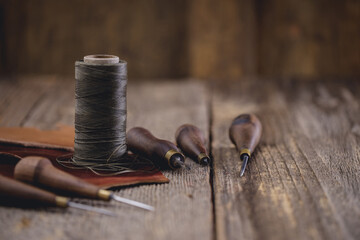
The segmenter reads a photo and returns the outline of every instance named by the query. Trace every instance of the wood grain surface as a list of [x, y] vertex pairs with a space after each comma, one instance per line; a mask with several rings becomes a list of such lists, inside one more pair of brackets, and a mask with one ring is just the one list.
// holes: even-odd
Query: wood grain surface
[[[152, 205], [156, 208], [156, 212], [148, 212], [119, 203], [84, 200], [82, 202], [92, 204], [116, 212], [119, 216], [114, 218], [76, 210], [45, 209], [39, 210], [26, 210], [14, 208], [0, 207], [0, 239], [212, 239], [212, 217], [211, 190], [209, 176], [209, 167], [200, 166], [187, 158], [186, 163], [192, 169], [186, 169], [174, 172], [170, 170], [163, 173], [171, 180], [169, 184], [146, 185], [126, 188], [118, 191], [119, 195], [125, 197]], [[135, 126], [142, 126], [148, 129], [161, 138], [175, 141], [175, 132], [177, 127], [185, 123], [191, 123], [198, 126], [208, 135], [209, 129], [205, 87], [199, 84], [187, 82], [180, 83], [146, 84], [134, 85], [130, 82], [128, 88], [128, 129]], [[24, 82], [19, 78], [11, 81], [0, 81], [0, 87], [0, 125], [5, 126], [31, 126], [43, 128], [50, 128], [60, 124], [73, 124], [74, 119], [74, 81], [63, 79], [56, 81], [29, 80]]]
[[[359, 100], [360, 86], [353, 81], [331, 82], [302, 83], [295, 80], [273, 81], [266, 79], [257, 82], [253, 79], [232, 85], [218, 84], [213, 88], [213, 97], [212, 152], [214, 156], [214, 185], [217, 239], [359, 239], [360, 209], [359, 120]], [[258, 115], [263, 125], [263, 135], [261, 143], [252, 158], [243, 178], [239, 178], [240, 162], [238, 154], [228, 138], [228, 128], [232, 120], [237, 114], [251, 112]]]
[[258, 1], [258, 12], [257, 25], [258, 33], [257, 37], [258, 45], [258, 71], [260, 75], [272, 76], [347, 76], [360, 73], [360, 44], [356, 44], [360, 39], [360, 1], [354, 0], [332, 1], [295, 1], [271, 0], [269, 1]]
[[129, 74], [131, 78], [175, 78], [191, 77], [207, 79], [237, 78], [247, 76], [304, 76], [308, 77], [327, 76], [360, 76], [360, 0], [321, 0], [317, 1], [275, 0], [228, 0], [224, 1], [208, 0], [109, 0], [105, 1], [87, 0], [58, 1], [40, 0], [0, 0], [0, 74], [52, 74], [73, 75], [73, 63], [88, 54], [107, 53], [117, 55], [128, 62]]
[[114, 54], [131, 63], [128, 67], [130, 77], [149, 78], [180, 77], [185, 75], [187, 66], [186, 55], [186, 17], [184, 13], [187, 1], [179, 0], [170, 1], [162, 0], [151, 1], [145, 0], [135, 1], [121, 0], [111, 0], [101, 3], [95, 0], [88, 0], [85, 4], [82, 0], [64, 1], [28, 0], [15, 0], [11, 1], [0, 0], [0, 73], [33, 74], [62, 74], [73, 75], [74, 62], [86, 55], [104, 53]]
[[[174, 141], [176, 128], [185, 123], [190, 123], [199, 127], [206, 135], [213, 159], [212, 168], [202, 166], [187, 158], [186, 163], [191, 169], [163, 172], [172, 182], [165, 184], [136, 186], [118, 190], [119, 195], [156, 206], [154, 214], [117, 203], [106, 203], [98, 201], [82, 200], [82, 202], [104, 207], [117, 213], [119, 217], [113, 218], [80, 211], [50, 208], [38, 210], [0, 207], [0, 239], [209, 239], [360, 239], [360, 209], [360, 85], [358, 79], [339, 79], [310, 82], [299, 79], [244, 79], [237, 82], [217, 82], [207, 86], [196, 81], [129, 82], [128, 93], [128, 128], [139, 126], [147, 128], [157, 137]], [[31, 79], [14, 78], [9, 81], [0, 80], [0, 125], [5, 126], [31, 126], [50, 129], [59, 124], [73, 124], [74, 112], [74, 81], [55, 77], [35, 77]], [[255, 113], [263, 123], [263, 137], [254, 153], [243, 178], [239, 177], [241, 162], [237, 153], [227, 134], [233, 118], [242, 113]]]

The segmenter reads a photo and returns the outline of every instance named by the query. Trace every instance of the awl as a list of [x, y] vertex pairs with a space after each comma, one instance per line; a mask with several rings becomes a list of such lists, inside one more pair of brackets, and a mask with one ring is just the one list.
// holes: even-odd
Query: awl
[[184, 154], [188, 156], [199, 163], [205, 165], [209, 164], [210, 160], [206, 147], [206, 140], [204, 135], [201, 130], [197, 127], [193, 125], [189, 124], [184, 124], [177, 129], [175, 136], [177, 144]]
[[15, 167], [14, 173], [14, 177], [19, 180], [27, 182], [30, 182], [71, 193], [77, 196], [108, 201], [112, 199], [116, 201], [124, 203], [148, 210], [153, 211], [153, 207], [143, 203], [121, 197], [115, 194], [114, 192], [103, 189], [95, 185], [88, 183], [53, 166], [49, 159], [43, 157], [33, 156], [28, 156], [19, 161]]
[[243, 162], [240, 173], [240, 176], [243, 176], [248, 162], [251, 155], [258, 144], [262, 133], [262, 126], [260, 121], [255, 115], [251, 114], [242, 114], [234, 119], [229, 130], [229, 135], [231, 140], [236, 146], [237, 150], [240, 154], [240, 158]]
[[22, 202], [23, 205], [34, 205], [42, 207], [44, 206], [59, 207], [64, 208], [71, 207], [75, 208], [94, 212], [111, 216], [115, 216], [117, 215], [107, 210], [73, 202], [68, 198], [56, 195], [52, 193], [38, 188], [10, 178], [0, 175], [0, 195], [3, 197], [12, 201]]
[[146, 129], [140, 127], [136, 127], [131, 129], [127, 132], [127, 145], [130, 151], [137, 154], [141, 155], [161, 165], [170, 167], [172, 169], [182, 168], [185, 164], [184, 163], [185, 160], [183, 155], [176, 146], [175, 144], [167, 140], [159, 139], [154, 136]]

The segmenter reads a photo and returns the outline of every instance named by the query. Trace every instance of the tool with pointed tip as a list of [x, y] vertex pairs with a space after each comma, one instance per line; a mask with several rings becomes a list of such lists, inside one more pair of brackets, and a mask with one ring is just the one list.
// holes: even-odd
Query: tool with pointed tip
[[201, 130], [195, 126], [190, 124], [184, 124], [178, 128], [175, 134], [176, 141], [180, 149], [187, 155], [194, 160], [201, 164], [205, 165], [209, 164], [210, 160], [205, 146], [206, 144], [206, 140]]
[[243, 176], [244, 172], [245, 172], [246, 166], [250, 157], [258, 143], [259, 143], [262, 131], [262, 126], [260, 121], [255, 115], [251, 114], [242, 114], [234, 119], [229, 130], [229, 135], [231, 140], [236, 146], [237, 150], [240, 154], [240, 158], [243, 162], [240, 173], [240, 176]]
[[10, 178], [0, 175], [0, 196], [1, 196], [7, 199], [11, 199], [12, 201], [17, 200], [21, 201], [25, 205], [30, 205], [58, 207], [64, 208], [71, 207], [83, 210], [90, 211], [111, 216], [115, 216], [117, 215], [105, 209], [97, 208], [88, 205], [76, 203], [71, 201], [65, 197], [57, 196], [52, 193], [38, 188]]
[[123, 198], [114, 194], [114, 192], [102, 189], [95, 185], [86, 182], [74, 176], [55, 168], [52, 164], [49, 159], [37, 156], [28, 156], [20, 160], [15, 167], [14, 174], [15, 179], [23, 181], [37, 184], [70, 193], [72, 193], [77, 196], [108, 201], [112, 199], [124, 203], [148, 210], [153, 211], [153, 207], [139, 202]]
[[169, 166], [172, 169], [182, 168], [185, 164], [184, 163], [185, 160], [183, 155], [179, 151], [175, 144], [167, 140], [159, 139], [155, 137], [147, 130], [143, 128], [139, 127], [131, 128], [127, 133], [127, 145], [129, 149], [134, 153], [141, 155], [151, 160], [156, 161], [161, 165]]

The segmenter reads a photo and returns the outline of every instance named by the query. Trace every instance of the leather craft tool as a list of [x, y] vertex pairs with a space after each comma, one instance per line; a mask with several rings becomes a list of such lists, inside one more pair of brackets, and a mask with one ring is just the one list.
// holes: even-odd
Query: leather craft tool
[[35, 156], [28, 156], [19, 161], [15, 167], [14, 174], [15, 179], [33, 183], [74, 194], [77, 196], [108, 201], [112, 199], [116, 201], [124, 203], [148, 210], [154, 211], [153, 207], [146, 204], [124, 198], [117, 195], [114, 192], [102, 189], [95, 185], [86, 182], [74, 176], [55, 168], [47, 158]]
[[111, 216], [115, 216], [117, 215], [105, 209], [97, 208], [83, 204], [72, 202], [69, 198], [58, 196], [52, 193], [38, 188], [10, 178], [0, 175], [0, 194], [2, 199], [8, 199], [12, 201], [20, 202], [24, 205], [28, 206], [31, 205], [35, 205], [41, 207], [45, 206], [58, 207], [65, 208], [70, 207], [94, 212]]
[[260, 121], [255, 115], [251, 114], [242, 114], [234, 119], [229, 130], [229, 135], [231, 140], [236, 146], [237, 150], [240, 154], [240, 158], [243, 162], [240, 173], [240, 176], [243, 176], [248, 162], [251, 155], [258, 144], [262, 133], [262, 126]]
[[200, 129], [193, 125], [189, 124], [184, 124], [177, 129], [175, 136], [177, 144], [184, 154], [188, 156], [199, 163], [205, 165], [209, 164], [210, 160], [205, 146], [206, 144], [206, 140], [203, 134]]
[[155, 137], [147, 130], [143, 128], [139, 127], [131, 128], [127, 133], [127, 145], [129, 149], [134, 153], [141, 155], [162, 165], [165, 165], [173, 169], [181, 168], [185, 165], [184, 162], [185, 160], [183, 155], [178, 149], [175, 144], [167, 140], [159, 139]]

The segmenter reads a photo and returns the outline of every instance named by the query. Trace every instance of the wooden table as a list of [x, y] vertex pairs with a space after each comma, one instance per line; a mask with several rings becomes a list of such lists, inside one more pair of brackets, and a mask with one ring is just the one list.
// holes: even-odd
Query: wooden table
[[[119, 216], [114, 218], [76, 210], [49, 209], [31, 210], [4, 207], [0, 207], [0, 239], [212, 239], [360, 239], [360, 79], [311, 81], [291, 79], [244, 79], [236, 82], [221, 81], [211, 84], [193, 80], [160, 82], [150, 80], [139, 83], [128, 80], [128, 127], [141, 126], [149, 129], [158, 137], [173, 140], [177, 127], [185, 122], [195, 124], [206, 133], [213, 158], [212, 167], [202, 167], [187, 158], [191, 170], [169, 171], [163, 172], [170, 180], [170, 184], [153, 184], [119, 189], [119, 195], [154, 205], [157, 211], [151, 213], [118, 203], [109, 204], [98, 201], [83, 201], [116, 212]], [[0, 126], [11, 126], [38, 127], [45, 129], [52, 128], [59, 124], [74, 124], [74, 80], [43, 76], [45, 77], [9, 78], [0, 80]], [[228, 127], [234, 117], [243, 112], [255, 112], [262, 121], [264, 129], [262, 140], [243, 178], [239, 178], [240, 163], [238, 155], [228, 137]]]

